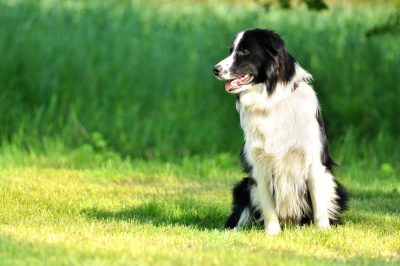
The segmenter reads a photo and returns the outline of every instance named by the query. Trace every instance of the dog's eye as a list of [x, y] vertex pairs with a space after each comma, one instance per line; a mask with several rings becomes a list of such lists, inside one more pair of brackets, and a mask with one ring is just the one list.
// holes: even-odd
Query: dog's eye
[[244, 48], [241, 48], [237, 51], [238, 55], [243, 56], [247, 55], [251, 52], [250, 51]]

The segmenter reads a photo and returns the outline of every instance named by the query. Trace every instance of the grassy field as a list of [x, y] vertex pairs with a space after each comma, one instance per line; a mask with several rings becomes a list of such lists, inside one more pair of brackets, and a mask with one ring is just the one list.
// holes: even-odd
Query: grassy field
[[[224, 230], [223, 225], [230, 208], [230, 187], [241, 175], [236, 159], [226, 153], [208, 159], [197, 157], [172, 162], [132, 160], [120, 160], [117, 155], [95, 153], [89, 149], [78, 151], [56, 153], [52, 156], [21, 152], [10, 147], [0, 155], [0, 257], [1, 265], [344, 265], [397, 265], [400, 261], [400, 181], [397, 169], [388, 164], [378, 165], [373, 155], [369, 153], [369, 159], [361, 157], [339, 168], [338, 177], [348, 188], [351, 194], [350, 209], [344, 215], [345, 225], [322, 232], [313, 227], [287, 227], [280, 236], [267, 237], [263, 230], [255, 228], [238, 232]], [[339, 153], [341, 160], [347, 160], [351, 153], [343, 148]]]
[[[347, 6], [340, 1], [328, 1], [339, 5], [320, 13], [299, 9], [285, 11], [273, 8], [268, 14], [254, 5], [229, 5], [229, 1], [184, 1], [166, 0], [148, 1], [102, 0], [96, 1], [0, 0], [0, 257], [0, 265], [341, 265], [400, 265], [400, 172], [399, 163], [400, 63], [399, 37], [386, 35], [366, 39], [365, 31], [387, 19], [394, 10], [389, 0], [374, 6]], [[320, 99], [333, 154], [341, 166], [337, 169], [339, 179], [351, 193], [350, 209], [343, 215], [345, 225], [322, 232], [312, 227], [289, 227], [276, 237], [267, 237], [262, 230], [255, 228], [237, 232], [224, 230], [223, 225], [230, 209], [230, 187], [242, 177], [236, 155], [241, 147], [242, 137], [233, 97], [226, 94], [221, 83], [212, 76], [211, 67], [227, 54], [227, 47], [234, 33], [247, 27], [270, 27], [280, 32], [298, 61], [314, 75], [314, 84]]]

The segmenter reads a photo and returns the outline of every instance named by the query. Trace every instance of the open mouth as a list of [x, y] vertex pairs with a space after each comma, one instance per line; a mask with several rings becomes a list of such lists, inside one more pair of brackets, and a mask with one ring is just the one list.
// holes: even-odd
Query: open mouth
[[250, 84], [254, 78], [255, 77], [250, 74], [246, 74], [246, 75], [238, 77], [234, 79], [228, 81], [225, 85], [225, 90], [228, 92], [234, 92], [243, 86], [246, 85]]

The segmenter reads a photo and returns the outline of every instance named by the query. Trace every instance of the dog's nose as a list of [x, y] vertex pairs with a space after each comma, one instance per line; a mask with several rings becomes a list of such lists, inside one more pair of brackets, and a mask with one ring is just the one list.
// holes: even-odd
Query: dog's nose
[[215, 67], [214, 65], [213, 71], [215, 75], [215, 76], [219, 76], [220, 72], [221, 72], [222, 68], [220, 65], [216, 65]]

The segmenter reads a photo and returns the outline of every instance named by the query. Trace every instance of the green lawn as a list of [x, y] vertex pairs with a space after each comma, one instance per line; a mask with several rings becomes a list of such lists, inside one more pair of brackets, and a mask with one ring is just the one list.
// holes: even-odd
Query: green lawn
[[[253, 5], [230, 5], [228, 0], [217, 4], [191, 0], [180, 6], [183, 1], [59, 0], [2, 0], [0, 4], [0, 169], [0, 265], [331, 265], [400, 265], [400, 157], [399, 142], [400, 84], [399, 80], [400, 58], [398, 36], [385, 35], [367, 38], [364, 33], [388, 19], [395, 7], [387, 1], [376, 6], [336, 6], [320, 13], [303, 9], [282, 10], [275, 8], [268, 13]], [[339, 179], [351, 193], [350, 209], [343, 215], [345, 225], [322, 232], [312, 227], [286, 228], [278, 237], [267, 237], [263, 230], [254, 228], [236, 232], [222, 229], [230, 208], [232, 185], [243, 177], [236, 157], [243, 138], [234, 104], [235, 99], [224, 92], [223, 84], [213, 78], [211, 67], [226, 55], [229, 43], [236, 32], [249, 27], [269, 27], [280, 33], [299, 62], [314, 75], [314, 85], [320, 100], [334, 156], [342, 166], [337, 169]]]
[[4, 149], [0, 156], [1, 181], [0, 194], [0, 265], [58, 265], [62, 264], [75, 265], [155, 265], [339, 265], [346, 263], [353, 265], [394, 265], [400, 262], [400, 182], [397, 171], [389, 165], [376, 166], [374, 162], [365, 159], [340, 168], [338, 174], [351, 193], [350, 210], [344, 214], [345, 225], [322, 232], [312, 227], [286, 228], [280, 236], [268, 237], [261, 228], [235, 232], [223, 230], [223, 225], [230, 208], [230, 187], [242, 175], [234, 157], [224, 154], [206, 159], [196, 157], [169, 162], [155, 161], [151, 162], [118, 159], [116, 155], [92, 153], [89, 148], [78, 151], [50, 156], [21, 153]]

